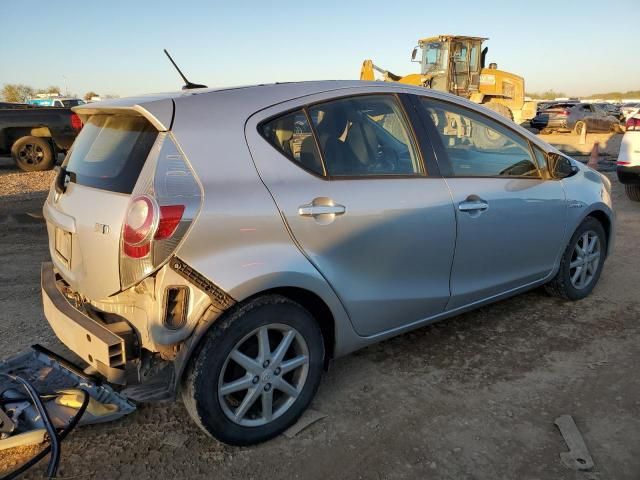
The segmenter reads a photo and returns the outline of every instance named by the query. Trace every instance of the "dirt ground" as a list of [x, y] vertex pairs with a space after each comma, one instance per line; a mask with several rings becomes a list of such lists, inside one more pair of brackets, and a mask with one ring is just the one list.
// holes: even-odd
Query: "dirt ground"
[[[640, 204], [630, 202], [612, 173], [617, 223], [617, 248], [607, 262], [598, 286], [590, 297], [575, 304], [552, 298], [539, 289], [395, 338], [333, 362], [311, 407], [328, 416], [290, 439], [283, 437], [249, 449], [228, 447], [208, 438], [190, 421], [181, 403], [141, 404], [135, 413], [115, 423], [77, 428], [63, 445], [60, 475], [65, 478], [97, 478], [308, 479], [497, 479], [636, 480], [640, 477], [640, 296], [637, 289], [640, 284]], [[25, 349], [32, 344], [59, 345], [42, 314], [39, 286], [39, 264], [48, 258], [45, 227], [38, 219], [25, 214], [40, 211], [44, 192], [4, 195], [4, 184], [16, 182], [10, 160], [0, 160], [0, 281], [3, 288], [0, 294], [0, 358]], [[562, 465], [558, 454], [568, 449], [553, 422], [561, 414], [572, 414], [596, 463], [593, 472], [578, 473]], [[12, 468], [25, 459], [18, 451], [0, 453], [0, 467]], [[40, 478], [45, 470], [42, 462], [27, 478]]]

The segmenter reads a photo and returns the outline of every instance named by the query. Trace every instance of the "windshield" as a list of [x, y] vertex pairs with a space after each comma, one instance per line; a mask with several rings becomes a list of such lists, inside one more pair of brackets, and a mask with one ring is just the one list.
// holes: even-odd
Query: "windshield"
[[447, 44], [440, 42], [431, 42], [423, 45], [423, 74], [432, 73], [443, 71], [446, 71], [448, 60], [448, 51]]

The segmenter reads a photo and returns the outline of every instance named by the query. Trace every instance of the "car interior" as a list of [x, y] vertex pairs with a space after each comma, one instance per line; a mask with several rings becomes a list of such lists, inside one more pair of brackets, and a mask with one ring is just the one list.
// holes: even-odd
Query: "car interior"
[[265, 124], [262, 129], [263, 136], [286, 155], [299, 163], [307, 169], [322, 175], [323, 169], [317, 146], [322, 150], [327, 176], [400, 175], [420, 173], [420, 168], [416, 151], [394, 99], [390, 97], [369, 96], [365, 98], [355, 98], [338, 100], [311, 107], [309, 111], [317, 137], [317, 143], [312, 134], [306, 116], [302, 110], [285, 115]]
[[518, 141], [510, 136], [475, 118], [465, 116], [455, 111], [450, 111], [434, 106], [427, 106], [427, 110], [438, 132], [444, 148], [447, 153], [453, 176], [466, 177], [526, 176], [535, 177], [539, 176], [538, 170], [529, 147], [525, 140]]

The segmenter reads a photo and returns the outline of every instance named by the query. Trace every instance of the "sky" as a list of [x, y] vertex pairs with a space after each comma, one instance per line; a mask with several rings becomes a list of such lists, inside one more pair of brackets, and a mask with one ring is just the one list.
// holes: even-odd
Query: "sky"
[[100, 1], [0, 0], [0, 86], [6, 83], [23, 83], [41, 89], [54, 84], [82, 96], [88, 91], [123, 96], [180, 89], [183, 82], [161, 51], [166, 47], [191, 81], [212, 87], [301, 80], [358, 78], [362, 61], [367, 58], [398, 75], [417, 72], [420, 65], [410, 62], [410, 54], [418, 39], [444, 33], [489, 37], [487, 62], [496, 62], [499, 68], [524, 76], [526, 92], [539, 92], [551, 89], [573, 95], [640, 89], [640, 54], [637, 45], [640, 14], [640, 0], [593, 1], [589, 0], [483, 1], [321, 0], [238, 1], [114, 0]]

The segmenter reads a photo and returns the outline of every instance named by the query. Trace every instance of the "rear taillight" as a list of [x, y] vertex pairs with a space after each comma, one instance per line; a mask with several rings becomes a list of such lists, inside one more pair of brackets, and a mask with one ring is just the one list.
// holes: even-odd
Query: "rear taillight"
[[563, 116], [567, 116], [569, 115], [569, 111], [567, 110], [562, 110], [557, 113], [557, 115]]
[[71, 113], [71, 125], [72, 129], [76, 131], [80, 131], [82, 129], [83, 125], [83, 124], [80, 118], [77, 114], [73, 113]]
[[158, 223], [158, 208], [156, 202], [150, 197], [146, 195], [142, 195], [133, 198], [128, 208], [123, 229], [123, 252], [128, 256], [132, 258], [141, 258], [150, 253], [151, 241]]
[[629, 131], [635, 131], [640, 130], [640, 118], [632, 117], [627, 120], [626, 125], [626, 130]]
[[168, 205], [160, 207], [160, 220], [154, 238], [157, 240], [162, 240], [170, 238], [173, 235], [181, 220], [185, 209], [185, 205]]
[[151, 252], [152, 240], [169, 240], [175, 232], [182, 218], [186, 205], [168, 205], [158, 206], [155, 200], [147, 195], [140, 195], [132, 199], [127, 212], [123, 230], [123, 253], [131, 258], [143, 258]]
[[201, 208], [202, 190], [193, 170], [170, 134], [160, 133], [151, 153], [147, 159], [134, 188], [124, 220], [121, 235], [120, 276], [121, 288], [125, 289], [137, 283], [156, 270], [175, 253]]

